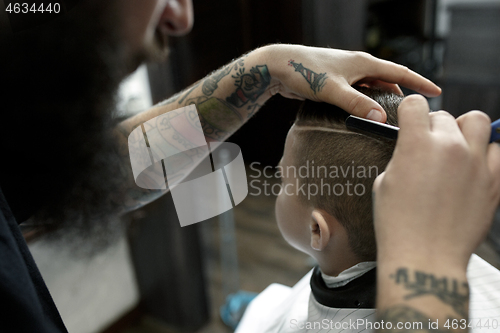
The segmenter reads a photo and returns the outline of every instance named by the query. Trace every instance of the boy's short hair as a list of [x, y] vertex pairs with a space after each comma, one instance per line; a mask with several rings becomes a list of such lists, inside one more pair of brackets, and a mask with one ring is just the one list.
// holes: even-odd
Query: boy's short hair
[[[299, 194], [301, 202], [307, 202], [316, 208], [324, 210], [336, 218], [346, 229], [351, 249], [358, 258], [364, 261], [376, 259], [376, 247], [373, 223], [372, 202], [372, 186], [376, 176], [384, 171], [392, 155], [395, 145], [395, 141], [374, 138], [348, 130], [345, 125], [345, 120], [349, 114], [337, 107], [329, 104], [310, 101], [305, 101], [299, 110], [295, 122], [295, 126], [317, 127], [318, 129], [296, 131], [298, 139], [293, 161], [297, 168], [304, 166], [316, 172], [310, 172], [306, 178], [299, 177], [299, 184], [304, 186], [308, 191], [312, 189], [318, 190], [318, 195]], [[387, 114], [387, 124], [397, 126], [397, 108], [404, 97], [388, 92], [362, 87], [355, 88], [374, 99], [383, 107]]]

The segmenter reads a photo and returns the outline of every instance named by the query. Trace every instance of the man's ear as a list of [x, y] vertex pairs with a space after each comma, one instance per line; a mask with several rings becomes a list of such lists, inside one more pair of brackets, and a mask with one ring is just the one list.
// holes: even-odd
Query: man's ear
[[332, 217], [327, 213], [325, 211], [314, 209], [311, 214], [310, 224], [311, 246], [314, 250], [319, 251], [323, 251], [329, 242], [333, 231], [329, 225], [328, 220]]

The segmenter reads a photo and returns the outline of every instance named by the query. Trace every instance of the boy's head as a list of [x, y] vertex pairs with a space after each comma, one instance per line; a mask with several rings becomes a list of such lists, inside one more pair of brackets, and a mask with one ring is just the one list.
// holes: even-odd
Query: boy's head
[[[344, 124], [348, 113], [330, 104], [307, 101], [300, 108], [295, 122], [287, 136], [283, 157], [279, 167], [282, 177], [282, 189], [276, 203], [276, 215], [279, 227], [286, 240], [293, 246], [315, 257], [324, 271], [320, 257], [324, 257], [325, 265], [335, 257], [336, 267], [347, 265], [344, 269], [360, 261], [376, 260], [376, 248], [372, 215], [372, 185], [377, 175], [383, 172], [392, 155], [395, 142], [383, 139], [377, 139], [348, 130]], [[397, 126], [397, 108], [404, 97], [388, 92], [362, 87], [359, 90], [377, 101], [386, 111], [388, 124]], [[329, 269], [333, 273], [337, 269]]]

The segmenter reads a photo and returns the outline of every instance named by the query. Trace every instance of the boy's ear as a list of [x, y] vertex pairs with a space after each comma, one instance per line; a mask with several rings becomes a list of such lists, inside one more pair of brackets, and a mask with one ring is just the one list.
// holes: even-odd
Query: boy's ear
[[329, 219], [332, 218], [329, 214], [321, 210], [314, 209], [311, 215], [310, 224], [311, 246], [314, 250], [319, 251], [323, 251], [329, 242], [333, 231], [330, 226], [328, 222]]

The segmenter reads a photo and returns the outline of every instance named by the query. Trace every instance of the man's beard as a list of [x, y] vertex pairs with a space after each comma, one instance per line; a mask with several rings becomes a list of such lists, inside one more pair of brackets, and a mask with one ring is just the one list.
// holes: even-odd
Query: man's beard
[[22, 221], [31, 216], [29, 223], [48, 231], [47, 235], [78, 247], [86, 243], [86, 253], [90, 249], [95, 250], [109, 244], [116, 237], [119, 224], [113, 216], [119, 210], [124, 197], [123, 188], [126, 178], [127, 161], [119, 156], [116, 141], [111, 131], [117, 121], [114, 116], [115, 94], [119, 83], [133, 67], [137, 66], [144, 58], [146, 54], [126, 55], [116, 28], [122, 23], [112, 19], [114, 6], [109, 1], [99, 1], [94, 4], [74, 9], [56, 21], [37, 28], [0, 38], [0, 66], [2, 74], [2, 81], [9, 85], [2, 90], [0, 145], [3, 160], [0, 164], [0, 185], [14, 214]]

